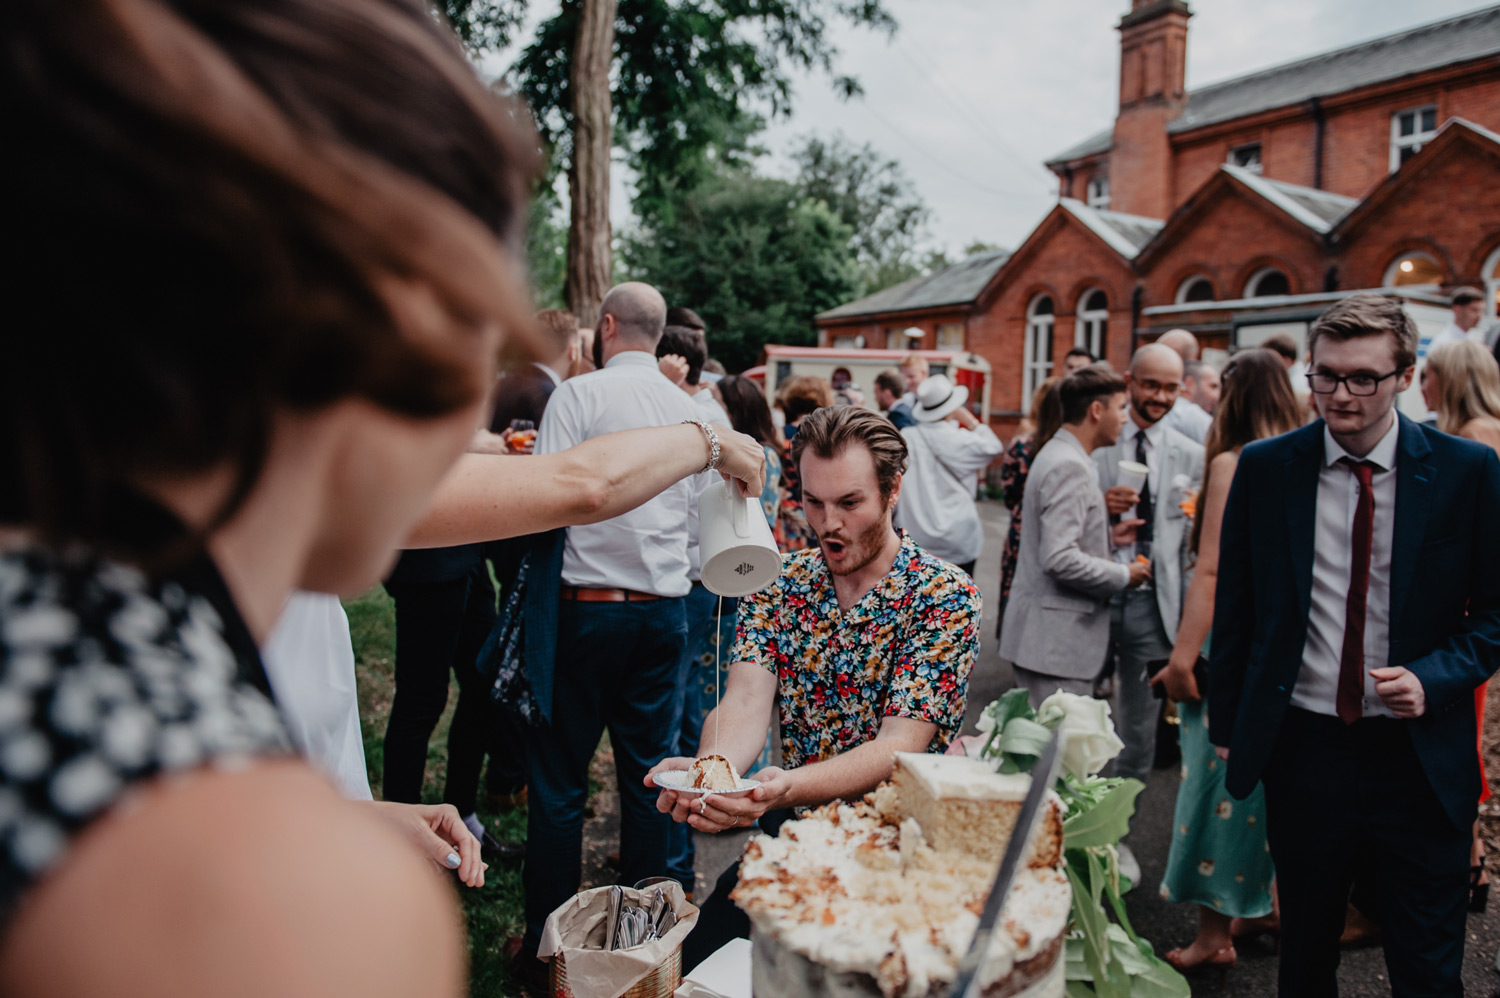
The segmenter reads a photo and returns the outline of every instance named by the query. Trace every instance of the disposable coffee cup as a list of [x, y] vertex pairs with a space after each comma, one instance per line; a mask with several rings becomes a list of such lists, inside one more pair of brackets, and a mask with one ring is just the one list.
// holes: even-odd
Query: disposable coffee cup
[[1120, 460], [1119, 465], [1119, 474], [1116, 485], [1138, 492], [1148, 479], [1149, 469], [1147, 465], [1129, 460]]

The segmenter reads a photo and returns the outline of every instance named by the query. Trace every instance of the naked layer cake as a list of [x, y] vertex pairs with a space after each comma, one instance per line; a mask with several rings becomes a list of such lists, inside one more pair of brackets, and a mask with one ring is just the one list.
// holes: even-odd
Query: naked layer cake
[[[756, 998], [875, 998], [933, 998], [946, 993], [970, 944], [1005, 845], [1015, 825], [1030, 777], [997, 775], [984, 764], [961, 757], [898, 753], [892, 781], [857, 803], [832, 803], [782, 827], [779, 837], [758, 836], [748, 845], [733, 898], [750, 916], [754, 930], [753, 985]], [[1028, 847], [1027, 860], [1013, 884], [1001, 922], [980, 968], [979, 983], [984, 998], [1057, 998], [1064, 993], [1062, 949], [1072, 896], [1062, 865], [1061, 801], [1051, 796]]]

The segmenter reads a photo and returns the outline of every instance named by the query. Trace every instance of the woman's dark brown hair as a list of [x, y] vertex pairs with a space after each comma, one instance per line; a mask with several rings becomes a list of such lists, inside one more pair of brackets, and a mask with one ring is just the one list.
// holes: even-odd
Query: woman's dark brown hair
[[480, 328], [498, 323], [522, 353], [555, 353], [534, 326], [518, 246], [538, 159], [532, 127], [479, 80], [456, 43], [417, 0], [14, 0], [0, 11], [0, 84], [8, 138], [10, 240], [21, 250], [11, 269], [0, 379], [0, 522], [27, 525], [53, 541], [79, 540], [128, 549], [108, 521], [118, 498], [147, 478], [232, 469], [236, 487], [210, 527], [229, 519], [259, 478], [277, 411], [313, 410], [352, 396], [415, 419], [452, 412], [488, 388]]
[[[1213, 459], [1227, 451], [1235, 451], [1253, 441], [1289, 432], [1300, 425], [1300, 408], [1292, 389], [1286, 366], [1277, 352], [1257, 347], [1237, 353], [1221, 374], [1222, 390], [1205, 443], [1204, 475], [1199, 494], [1200, 502], [1207, 495]], [[1201, 536], [1203, 516], [1195, 516], [1190, 543], [1192, 552], [1196, 555]]]
[[718, 388], [733, 429], [750, 436], [765, 446], [775, 446], [775, 430], [769, 406], [761, 389], [754, 381], [739, 375], [729, 375], [718, 381]]
[[828, 379], [807, 375], [791, 377], [781, 385], [778, 394], [778, 403], [784, 413], [787, 423], [793, 423], [815, 411], [833, 404], [833, 392]]

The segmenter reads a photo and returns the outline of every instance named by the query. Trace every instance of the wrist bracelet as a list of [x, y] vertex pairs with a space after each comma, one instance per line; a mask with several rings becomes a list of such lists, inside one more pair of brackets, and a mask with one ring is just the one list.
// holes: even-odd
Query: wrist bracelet
[[710, 453], [707, 462], [700, 472], [705, 472], [719, 469], [722, 459], [722, 451], [719, 439], [716, 432], [711, 425], [705, 421], [696, 419], [683, 420], [683, 424], [690, 424], [698, 426], [706, 436], [710, 447]]

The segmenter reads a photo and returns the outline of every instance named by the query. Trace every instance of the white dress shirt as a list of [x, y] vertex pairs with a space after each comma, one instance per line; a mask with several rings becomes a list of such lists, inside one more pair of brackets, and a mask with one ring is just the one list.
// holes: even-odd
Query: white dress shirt
[[909, 450], [908, 470], [903, 477], [901, 496], [895, 515], [895, 525], [908, 531], [919, 546], [934, 556], [957, 565], [976, 560], [983, 548], [983, 530], [974, 501], [977, 472], [1003, 452], [1003, 445], [990, 428], [982, 424], [971, 430], [962, 429], [950, 420], [909, 425], [901, 431]]
[[1200, 406], [1180, 394], [1173, 406], [1160, 422], [1185, 435], [1197, 443], [1202, 444], [1206, 441], [1207, 433], [1212, 422], [1212, 416]]
[[1483, 344], [1484, 340], [1484, 332], [1479, 323], [1467, 331], [1460, 328], [1454, 321], [1450, 320], [1442, 330], [1432, 338], [1428, 346], [1428, 352], [1442, 344], [1470, 339]]
[[[681, 597], [690, 592], [688, 542], [696, 512], [696, 496], [707, 476], [694, 476], [676, 484], [634, 510], [603, 522], [568, 528], [561, 577], [565, 584], [597, 588], [624, 588], [666, 597]], [[703, 417], [691, 398], [659, 372], [655, 356], [643, 351], [627, 351], [612, 357], [602, 369], [567, 380], [553, 393], [535, 445], [538, 454], [557, 453], [593, 437], [620, 430], [673, 425]]]
[[730, 418], [727, 413], [715, 398], [712, 391], [706, 387], [702, 388], [690, 398], [701, 412], [700, 418], [712, 424], [731, 426]]
[[[1148, 483], [1154, 509], [1162, 500], [1163, 489], [1161, 482], [1162, 447], [1167, 417], [1144, 429], [1140, 428], [1133, 419], [1127, 419], [1120, 437], [1121, 459], [1135, 461], [1137, 438], [1143, 436], [1145, 441], [1146, 464], [1149, 470]], [[1136, 556], [1136, 544], [1112, 548], [1115, 560], [1123, 564], [1133, 564]], [[1133, 507], [1123, 515], [1122, 519], [1138, 518], [1137, 507]]]
[[[1292, 705], [1313, 712], [1337, 716], [1336, 701], [1352, 566], [1352, 530], [1360, 486], [1353, 470], [1338, 462], [1348, 454], [1324, 427], [1325, 456], [1317, 491], [1313, 571], [1308, 632], [1302, 664], [1291, 700]], [[1374, 497], [1373, 536], [1364, 635], [1364, 716], [1394, 716], [1374, 690], [1375, 682], [1367, 670], [1386, 667], [1389, 651], [1391, 566], [1397, 482], [1395, 473], [1399, 422], [1392, 412], [1391, 427], [1365, 458], [1377, 466], [1371, 478]]]

